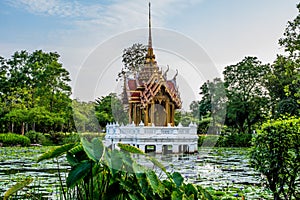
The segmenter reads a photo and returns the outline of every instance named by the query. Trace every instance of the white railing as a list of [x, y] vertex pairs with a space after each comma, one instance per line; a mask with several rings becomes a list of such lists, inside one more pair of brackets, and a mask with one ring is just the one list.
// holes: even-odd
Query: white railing
[[106, 131], [107, 135], [133, 135], [137, 134], [142, 135], [162, 135], [160, 134], [167, 135], [193, 135], [197, 134], [197, 125], [193, 123], [189, 123], [191, 124], [187, 127], [183, 127], [180, 123], [178, 126], [171, 127], [173, 126], [160, 127], [162, 126], [157, 127], [153, 126], [144, 126], [143, 122], [136, 126], [133, 124], [125, 125], [127, 126], [121, 125], [121, 126], [117, 123], [111, 123], [113, 124], [108, 124], [106, 127]]

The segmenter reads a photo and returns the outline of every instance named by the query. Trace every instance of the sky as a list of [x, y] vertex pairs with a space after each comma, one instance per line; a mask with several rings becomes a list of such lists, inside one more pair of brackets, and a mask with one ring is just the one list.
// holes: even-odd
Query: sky
[[[98, 97], [119, 90], [121, 83], [116, 81], [116, 77], [122, 66], [120, 59], [123, 49], [128, 47], [137, 42], [147, 44], [148, 36], [147, 30], [148, 22], [148, 1], [144, 0], [79, 0], [75, 1], [63, 0], [1, 0], [0, 5], [0, 55], [9, 58], [15, 51], [26, 50], [30, 52], [41, 49], [45, 51], [55, 51], [61, 55], [60, 61], [71, 75], [73, 90], [73, 98], [78, 98], [82, 100], [93, 100]], [[277, 54], [281, 54], [283, 51], [278, 44], [278, 39], [282, 37], [288, 21], [294, 19], [297, 14], [296, 4], [298, 0], [151, 0], [153, 46], [157, 60], [163, 70], [170, 64], [170, 78], [179, 70], [178, 82], [185, 109], [191, 101], [199, 99], [199, 88], [205, 80], [214, 76], [221, 76], [224, 67], [239, 62], [246, 56], [255, 56], [264, 63], [272, 63], [275, 59]]]

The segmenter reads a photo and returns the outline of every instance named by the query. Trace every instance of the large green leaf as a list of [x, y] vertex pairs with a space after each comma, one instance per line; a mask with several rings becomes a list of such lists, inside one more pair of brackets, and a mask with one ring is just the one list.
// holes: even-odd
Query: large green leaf
[[173, 180], [178, 188], [179, 187], [180, 187], [183, 182], [184, 179], [183, 178], [181, 174], [177, 172], [174, 172], [172, 175]]
[[125, 170], [130, 173], [135, 173], [134, 169], [133, 168], [133, 163], [136, 163], [136, 161], [132, 158], [130, 153], [126, 152], [122, 152], [122, 159], [124, 166], [124, 170]]
[[185, 185], [184, 190], [185, 190], [185, 194], [190, 197], [191, 195], [196, 196], [197, 196], [198, 192], [197, 189], [193, 184], [189, 183], [190, 184]]
[[76, 154], [82, 151], [84, 151], [82, 144], [79, 144], [75, 146], [71, 149], [68, 151], [72, 154]]
[[120, 151], [114, 150], [111, 153], [111, 164], [110, 168], [111, 166], [112, 175], [115, 175], [118, 171], [122, 170], [123, 162], [123, 158], [122, 154], [123, 155]]
[[155, 172], [151, 170], [146, 173], [147, 179], [151, 188], [152, 188], [153, 192], [158, 195], [162, 198], [163, 198], [164, 190], [164, 185], [162, 185]]
[[115, 200], [122, 199], [121, 196], [122, 196], [124, 191], [123, 192], [120, 186], [119, 182], [115, 181], [110, 185], [109, 185], [108, 189], [107, 189], [105, 194], [104, 197], [105, 200]]
[[128, 144], [126, 144], [119, 143], [117, 144], [119, 148], [130, 153], [139, 154], [144, 155], [145, 153], [140, 149], [136, 147], [132, 146]]
[[93, 138], [93, 141], [92, 139], [91, 143], [84, 138], [83, 137], [81, 141], [84, 149], [84, 150], [89, 158], [94, 161], [97, 162], [99, 162], [103, 155], [104, 151], [104, 147], [102, 141], [98, 138]]
[[54, 158], [60, 156], [64, 154], [75, 146], [76, 146], [76, 143], [69, 143], [71, 144], [67, 144], [57, 147], [56, 147], [48, 151], [43, 154], [38, 158], [37, 162], [39, 162], [43, 160]]
[[182, 200], [182, 193], [180, 191], [176, 190], [172, 192], [171, 196], [171, 200]]
[[138, 174], [145, 173], [146, 169], [142, 166], [137, 163], [138, 162], [133, 161], [132, 166], [133, 171], [132, 172], [136, 174]]
[[84, 161], [77, 165], [69, 172], [66, 183], [67, 183], [67, 187], [72, 187], [81, 180], [90, 172], [91, 168], [91, 162], [87, 160]]
[[164, 172], [168, 175], [167, 171], [166, 170], [166, 169], [163, 164], [159, 162], [156, 158], [149, 156], [148, 158], [154, 165], [158, 167]]
[[74, 156], [74, 155], [69, 152], [68, 151], [66, 157], [68, 162], [72, 167], [76, 166], [79, 162], [77, 158], [75, 157]]
[[128, 194], [131, 200], [146, 200], [146, 198], [143, 194], [139, 193], [133, 193], [135, 194], [130, 193]]
[[4, 196], [3, 200], [6, 200], [12, 195], [18, 191], [29, 185], [33, 180], [33, 178], [29, 177], [26, 178], [26, 179], [22, 181], [17, 183], [6, 191], [4, 195]]
[[213, 198], [210, 193], [201, 186], [199, 185], [197, 185], [198, 193], [198, 198], [199, 200], [201, 196], [201, 199], [213, 200]]
[[140, 187], [140, 190], [146, 197], [149, 191], [149, 183], [148, 181], [145, 173], [138, 173], [134, 174], [136, 175], [138, 182], [138, 183]]

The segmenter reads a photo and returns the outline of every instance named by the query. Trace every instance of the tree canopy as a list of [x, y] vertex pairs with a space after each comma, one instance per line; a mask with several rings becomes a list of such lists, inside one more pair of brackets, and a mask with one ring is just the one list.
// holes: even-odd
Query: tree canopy
[[0, 86], [0, 103], [2, 108], [0, 111], [1, 122], [2, 131], [20, 132], [24, 135], [24, 129], [42, 129], [46, 131], [53, 130], [62, 130], [68, 127], [71, 119], [71, 101], [70, 96], [71, 92], [69, 72], [59, 62], [59, 54], [52, 52], [47, 53], [40, 50], [38, 50], [31, 53], [24, 51], [15, 52], [9, 59], [0, 58]]

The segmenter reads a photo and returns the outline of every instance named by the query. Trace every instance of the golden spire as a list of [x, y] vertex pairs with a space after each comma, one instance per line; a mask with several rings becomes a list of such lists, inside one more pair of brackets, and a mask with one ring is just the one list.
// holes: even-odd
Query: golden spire
[[149, 31], [149, 35], [148, 44], [148, 48], [152, 48], [152, 43], [151, 28], [151, 4], [149, 1], [149, 23], [148, 21], [149, 25], [149, 29], [148, 27]]
[[149, 1], [149, 28], [148, 26], [149, 32], [148, 47], [148, 49], [146, 57], [146, 62], [149, 62], [154, 63], [155, 61], [155, 55], [153, 53], [152, 42], [151, 27], [151, 4]]

